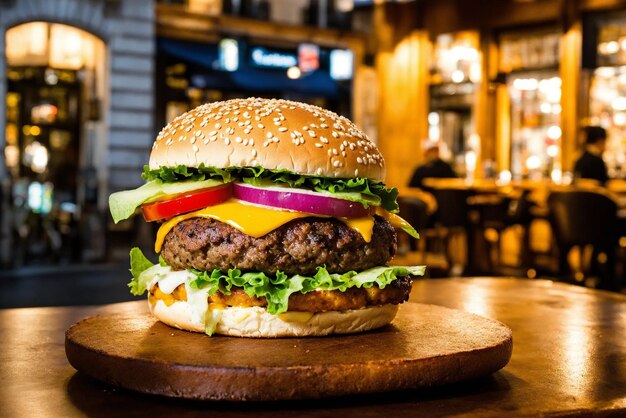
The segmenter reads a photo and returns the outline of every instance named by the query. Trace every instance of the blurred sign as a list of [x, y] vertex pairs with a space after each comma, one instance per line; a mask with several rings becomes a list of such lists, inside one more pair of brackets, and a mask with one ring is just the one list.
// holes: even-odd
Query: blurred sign
[[353, 74], [353, 64], [354, 58], [352, 50], [345, 50], [335, 49], [330, 52], [330, 75], [332, 79], [339, 80], [348, 80], [352, 78]]
[[53, 187], [51, 183], [46, 182], [46, 183], [33, 182], [28, 185], [27, 200], [27, 205], [36, 213], [48, 214], [52, 207], [52, 195]]
[[272, 50], [262, 47], [252, 47], [250, 53], [251, 61], [256, 67], [269, 68], [286, 69], [298, 65], [298, 59], [296, 54], [280, 51]]
[[314, 44], [303, 43], [298, 46], [298, 66], [302, 72], [309, 72], [314, 71], [318, 69], [320, 65], [319, 60], [319, 55], [320, 51], [319, 46]]
[[231, 39], [222, 39], [219, 44], [219, 50], [218, 54], [220, 69], [231, 72], [237, 71], [239, 67], [239, 46], [237, 40]]

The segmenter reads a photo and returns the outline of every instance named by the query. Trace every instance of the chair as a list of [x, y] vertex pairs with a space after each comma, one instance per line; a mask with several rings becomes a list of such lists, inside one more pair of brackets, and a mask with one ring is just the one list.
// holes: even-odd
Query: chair
[[469, 213], [469, 208], [467, 200], [470, 196], [475, 195], [473, 191], [465, 189], [434, 189], [433, 194], [437, 202], [437, 211], [434, 217], [434, 224], [440, 238], [443, 242], [445, 256], [449, 266], [454, 270], [454, 261], [449, 248], [450, 239], [454, 236], [463, 235], [466, 241], [465, 250], [465, 266], [462, 273], [465, 274], [471, 269], [471, 265], [473, 258], [473, 249], [472, 245], [468, 245], [467, 235], [470, 228], [468, 213]]
[[[598, 287], [610, 290], [619, 290], [620, 284], [614, 278], [616, 249], [618, 242], [618, 229], [617, 206], [613, 200], [603, 194], [587, 191], [553, 191], [548, 198], [549, 218], [558, 247], [559, 259], [559, 276], [566, 276], [571, 274], [568, 261], [568, 254], [573, 247], [593, 246], [593, 252], [590, 272], [599, 274], [599, 282]], [[605, 258], [603, 263], [599, 258]], [[605, 257], [600, 256], [605, 253]]]
[[407, 234], [402, 234], [401, 237], [406, 237], [411, 251], [423, 250], [425, 247], [425, 230], [429, 227], [430, 219], [427, 211], [428, 209], [427, 204], [422, 200], [416, 197], [408, 196], [398, 196], [399, 214], [404, 219], [420, 233], [420, 240], [423, 244], [419, 245], [417, 240]]
[[496, 195], [486, 194], [488, 195], [479, 195], [469, 198], [470, 218], [471, 224], [470, 245], [478, 250], [486, 254], [486, 257], [480, 257], [469, 264], [473, 266], [473, 274], [483, 273], [490, 274], [494, 274], [501, 265], [501, 236], [503, 232], [509, 226], [509, 209], [511, 200], [507, 197]]

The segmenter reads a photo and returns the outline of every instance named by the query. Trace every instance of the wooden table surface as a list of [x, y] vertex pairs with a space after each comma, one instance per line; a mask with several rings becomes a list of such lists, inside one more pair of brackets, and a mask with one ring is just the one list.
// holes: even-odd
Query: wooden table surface
[[413, 302], [431, 303], [464, 310], [496, 319], [508, 325], [513, 331], [513, 353], [510, 364], [492, 376], [478, 380], [425, 390], [338, 398], [316, 401], [292, 401], [269, 403], [187, 402], [137, 394], [98, 383], [76, 373], [66, 360], [64, 350], [64, 332], [73, 323], [87, 316], [105, 312], [133, 312], [146, 310], [145, 301], [92, 307], [31, 308], [0, 310], [0, 416], [15, 417], [128, 416], [175, 416], [182, 417], [216, 413], [222, 418], [250, 416], [269, 417], [304, 417], [335, 416], [363, 418], [377, 416], [463, 416], [496, 417], [500, 416], [575, 415], [587, 416], [592, 412], [621, 416], [626, 413], [626, 296], [544, 281], [498, 278], [423, 280], [416, 282], [411, 298]]

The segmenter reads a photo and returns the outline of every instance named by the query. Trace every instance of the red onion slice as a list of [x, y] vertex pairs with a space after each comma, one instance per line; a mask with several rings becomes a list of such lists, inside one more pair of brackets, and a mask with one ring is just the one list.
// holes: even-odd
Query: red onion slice
[[233, 183], [233, 197], [237, 199], [255, 204], [296, 211], [335, 217], [355, 218], [369, 215], [369, 211], [361, 203], [340, 199], [334, 198], [322, 195], [316, 192], [289, 188], [264, 188], [252, 186], [241, 183]]

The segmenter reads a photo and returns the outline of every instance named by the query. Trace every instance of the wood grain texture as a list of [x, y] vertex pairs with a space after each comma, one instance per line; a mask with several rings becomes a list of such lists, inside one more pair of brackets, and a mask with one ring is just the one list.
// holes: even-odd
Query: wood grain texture
[[158, 322], [147, 314], [129, 313], [109, 314], [91, 317], [77, 323], [67, 331], [65, 343], [67, 357], [72, 366], [85, 374], [105, 382], [140, 392], [188, 399], [221, 400], [257, 400], [312, 399], [346, 395], [413, 389], [456, 382], [490, 374], [505, 366], [512, 355], [512, 332], [499, 322], [465, 312], [432, 305], [410, 303], [403, 305], [393, 324], [376, 331], [355, 335], [317, 338], [267, 339], [247, 339], [217, 336], [213, 337], [172, 329]]

